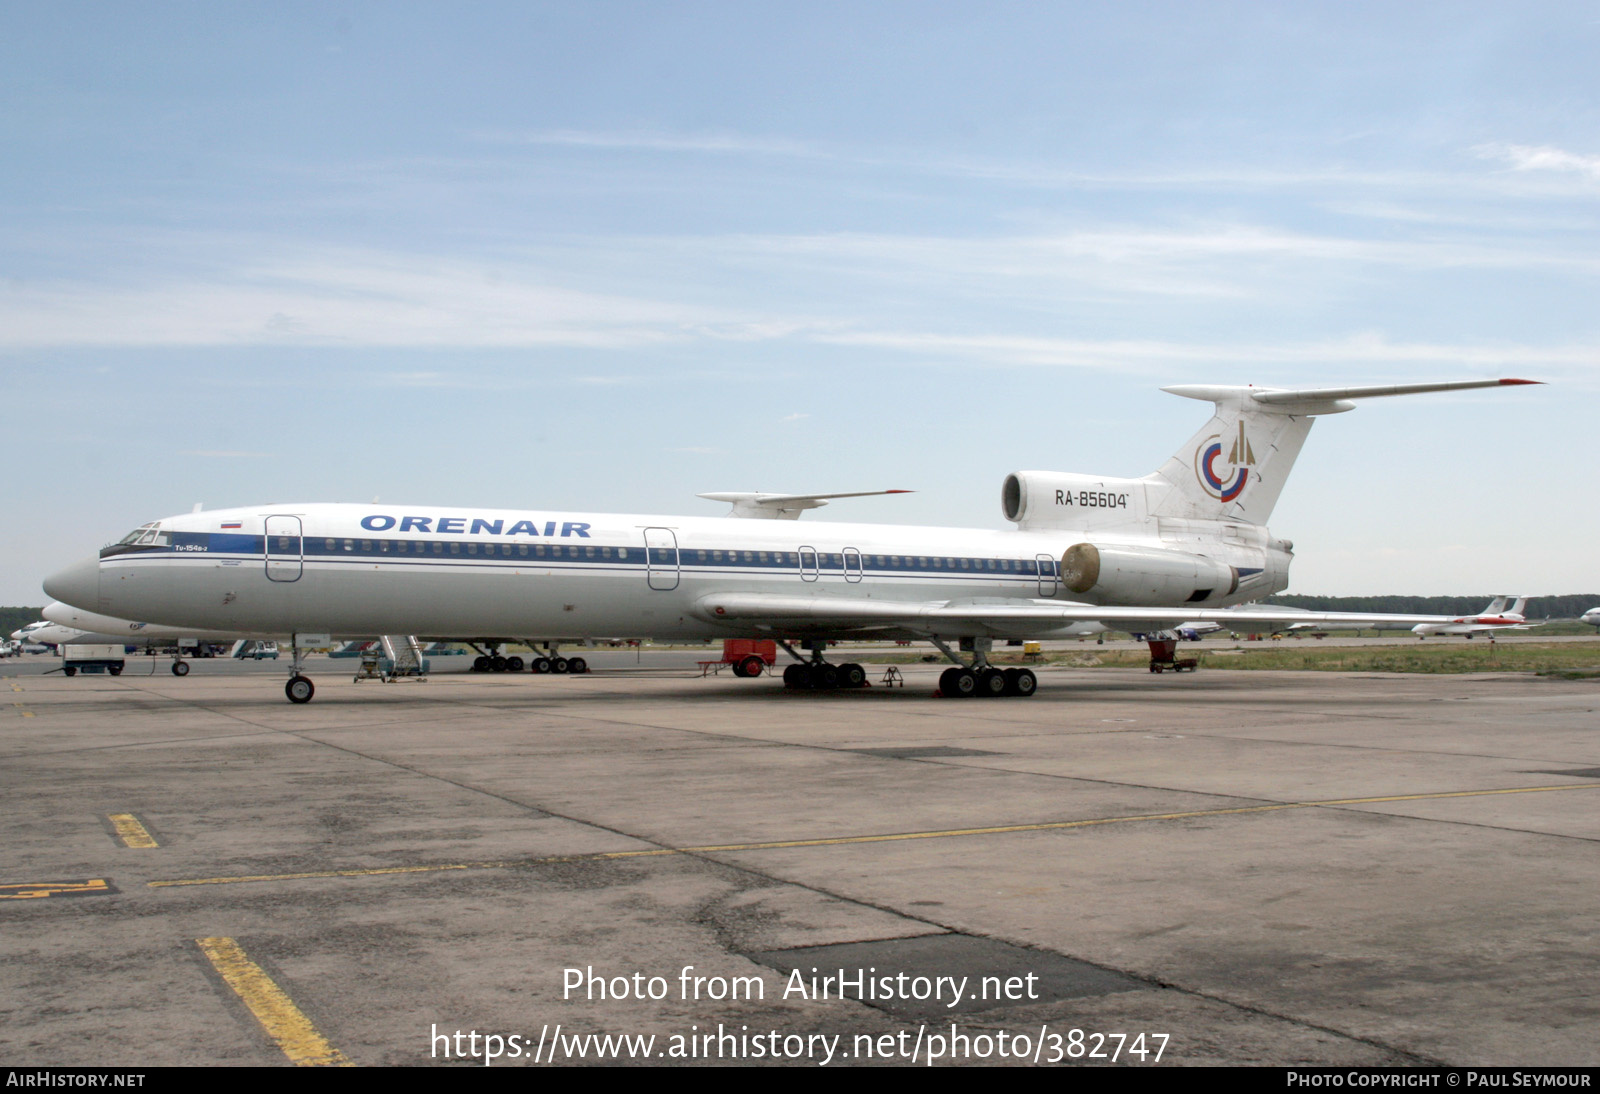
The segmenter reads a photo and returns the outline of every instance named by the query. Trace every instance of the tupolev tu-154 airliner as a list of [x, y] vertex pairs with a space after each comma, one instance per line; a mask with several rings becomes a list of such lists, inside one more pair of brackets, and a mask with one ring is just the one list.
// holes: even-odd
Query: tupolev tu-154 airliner
[[[1373, 624], [1450, 622], [1446, 617], [1304, 612], [1248, 605], [1287, 587], [1293, 544], [1271, 534], [1265, 525], [1315, 418], [1351, 410], [1359, 399], [1536, 383], [1504, 379], [1386, 386], [1298, 389], [1186, 385], [1163, 390], [1216, 405], [1213, 417], [1158, 470], [1139, 479], [1029, 470], [1006, 476], [1001, 493], [1003, 513], [1016, 527], [1006, 531], [848, 523], [795, 524], [802, 511], [851, 494], [713, 494], [734, 507], [723, 517], [500, 511], [405, 505], [278, 504], [189, 513], [152, 522], [44, 582], [49, 596], [88, 611], [179, 627], [288, 637], [294, 651], [286, 693], [292, 702], [309, 702], [315, 687], [300, 671], [306, 651], [339, 636], [410, 633], [448, 640], [543, 640], [622, 635], [674, 640], [757, 636], [779, 638], [796, 660], [784, 673], [787, 687], [821, 689], [862, 685], [861, 666], [825, 660], [829, 640], [873, 637], [930, 640], [955, 664], [940, 679], [944, 695], [1032, 695], [1037, 682], [1031, 670], [993, 668], [986, 657], [994, 639], [1046, 638], [1094, 623], [1157, 634], [1187, 622]], [[800, 639], [811, 660], [794, 651], [788, 639]]]

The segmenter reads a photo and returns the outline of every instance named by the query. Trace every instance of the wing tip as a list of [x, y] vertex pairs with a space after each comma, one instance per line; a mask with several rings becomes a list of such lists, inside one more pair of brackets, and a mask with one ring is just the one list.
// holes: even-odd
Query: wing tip
[[1502, 386], [1535, 385], [1544, 385], [1546, 382], [1527, 379], [1515, 378], [1502, 378], [1497, 382]]

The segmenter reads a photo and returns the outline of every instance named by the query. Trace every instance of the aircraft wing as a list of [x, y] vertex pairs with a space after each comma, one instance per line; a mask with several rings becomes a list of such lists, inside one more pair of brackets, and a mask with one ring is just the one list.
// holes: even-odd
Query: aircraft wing
[[795, 596], [737, 592], [704, 596], [691, 609], [699, 619], [777, 631], [869, 631], [904, 630], [924, 635], [1018, 637], [1043, 634], [1075, 623], [1099, 622], [1120, 630], [1150, 631], [1174, 628], [1185, 622], [1212, 622], [1235, 629], [1256, 624], [1282, 625], [1298, 623], [1359, 628], [1385, 624], [1449, 623], [1451, 616], [1313, 612], [1270, 606], [1196, 610], [1193, 606], [1153, 607], [1100, 606], [1045, 600], [990, 598], [916, 602], [833, 595]]

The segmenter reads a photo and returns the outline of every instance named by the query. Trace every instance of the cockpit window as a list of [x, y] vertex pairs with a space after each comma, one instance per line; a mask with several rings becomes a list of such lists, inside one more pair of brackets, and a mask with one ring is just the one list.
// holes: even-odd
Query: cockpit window
[[171, 546], [171, 534], [160, 530], [160, 522], [152, 522], [135, 529], [116, 543], [103, 549], [101, 553], [101, 557], [134, 551], [140, 548]]

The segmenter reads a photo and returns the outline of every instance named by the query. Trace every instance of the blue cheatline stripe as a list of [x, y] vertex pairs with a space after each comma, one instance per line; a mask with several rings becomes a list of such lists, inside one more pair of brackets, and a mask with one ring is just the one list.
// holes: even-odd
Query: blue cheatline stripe
[[[303, 536], [297, 553], [293, 537], [271, 537], [277, 544], [264, 543], [261, 536], [226, 533], [177, 533], [171, 545], [130, 552], [128, 557], [181, 556], [203, 553], [211, 557], [234, 556], [242, 560], [261, 559], [270, 546], [274, 561], [388, 560], [412, 564], [439, 562], [458, 564], [481, 560], [524, 566], [579, 565], [635, 569], [650, 564], [659, 567], [676, 565], [667, 550], [651, 548], [648, 564], [646, 549], [636, 545], [576, 544], [510, 544], [455, 540], [392, 540], [358, 537]], [[708, 548], [678, 548], [676, 566], [682, 569], [755, 571], [759, 572], [897, 575], [967, 579], [1028, 581], [1054, 577], [1057, 567], [1050, 562], [1042, 575], [1037, 560], [862, 554], [862, 567], [845, 567], [842, 552], [819, 552], [818, 562], [801, 564], [799, 551], [755, 551]], [[948, 564], [932, 565], [934, 557]], [[1261, 571], [1240, 569], [1241, 575]]]

